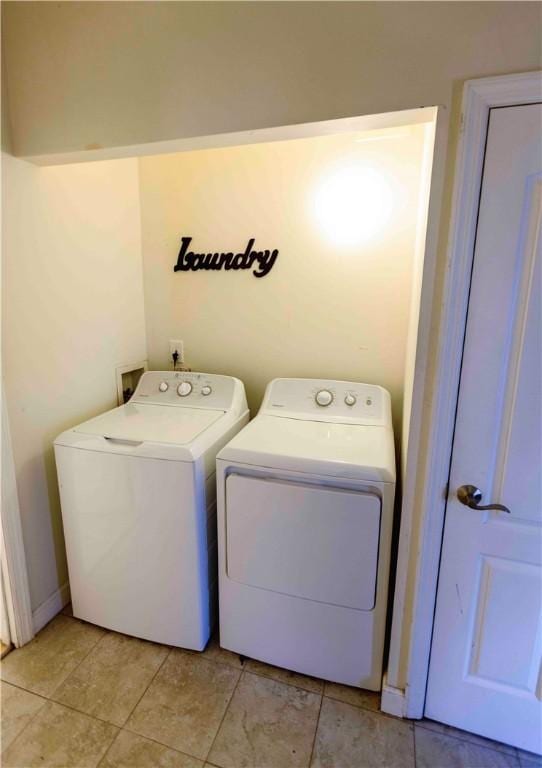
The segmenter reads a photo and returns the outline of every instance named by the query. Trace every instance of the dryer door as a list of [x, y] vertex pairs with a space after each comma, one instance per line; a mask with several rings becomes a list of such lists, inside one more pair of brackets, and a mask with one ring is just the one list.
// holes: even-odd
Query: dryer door
[[372, 610], [375, 602], [381, 508], [381, 499], [373, 493], [232, 474], [226, 480], [226, 521], [227, 573], [230, 579], [252, 586], [306, 599], [361, 610]]

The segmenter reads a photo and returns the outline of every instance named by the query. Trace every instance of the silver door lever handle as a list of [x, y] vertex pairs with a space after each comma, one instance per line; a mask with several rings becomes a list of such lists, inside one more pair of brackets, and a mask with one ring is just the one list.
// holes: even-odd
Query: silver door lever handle
[[472, 485], [463, 485], [457, 489], [457, 497], [460, 502], [472, 509], [481, 510], [496, 510], [511, 513], [510, 509], [503, 505], [496, 503], [485, 505], [481, 505], [482, 493], [479, 488]]

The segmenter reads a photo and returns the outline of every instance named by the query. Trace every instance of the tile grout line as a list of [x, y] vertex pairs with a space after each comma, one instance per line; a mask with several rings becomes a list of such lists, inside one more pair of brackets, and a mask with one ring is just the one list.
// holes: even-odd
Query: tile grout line
[[239, 684], [244, 676], [246, 671], [243, 664], [241, 671], [240, 669], [240, 674], [233, 689], [215, 734], [210, 746], [203, 761], [204, 763], [208, 762], [209, 757], [211, 753], [215, 743], [232, 701]]
[[1, 682], [5, 684], [13, 687], [19, 690], [42, 699], [45, 701], [50, 701], [50, 699], [42, 694], [36, 693], [35, 692], [25, 688], [20, 685], [4, 679], [2, 677]]
[[[97, 765], [97, 768], [102, 764], [113, 745], [118, 738], [122, 730], [126, 730], [131, 733], [136, 733], [124, 728], [130, 717], [147, 691], [171, 653], [173, 648], [170, 646], [168, 651], [165, 655], [151, 679], [141, 695], [136, 702], [126, 717], [123, 726], [118, 726], [118, 732], [114, 737]], [[140, 736], [142, 734], [134, 734]]]
[[[500, 755], [516, 758], [517, 764], [516, 768], [521, 768], [519, 756], [517, 753], [517, 748], [513, 747], [514, 752], [509, 752], [497, 749], [493, 747], [482, 744], [466, 739], [461, 738], [453, 735], [441, 732], [421, 726], [417, 726], [422, 728], [426, 732], [432, 733], [439, 737], [449, 738], [461, 743], [465, 743], [477, 748], [490, 751]], [[416, 724], [414, 729], [416, 732]]]
[[100, 768], [103, 762], [109, 753], [109, 751], [118, 738], [123, 728], [120, 728], [111, 740], [111, 742], [99, 760], [96, 764], [96, 768]]
[[145, 688], [141, 695], [136, 702], [128, 714], [123, 725], [119, 728], [124, 728], [137, 707], [147, 692], [166, 662], [169, 658], [173, 650], [173, 646], [164, 646], [168, 648], [168, 651], [159, 665], [154, 674]]
[[[15, 744], [41, 711], [45, 705], [49, 701], [47, 698], [37, 694], [31, 694], [37, 696], [43, 700], [43, 705], [34, 713], [26, 724], [22, 729], [6, 748], [1, 750], [0, 754], [2, 755]], [[13, 686], [26, 693], [30, 693], [27, 690], [18, 686]], [[1, 681], [5, 683], [8, 681]], [[11, 682], [7, 684], [12, 685]]]
[[302, 690], [309, 693], [313, 693], [317, 695], [324, 695], [323, 693], [324, 687], [322, 687], [322, 691], [318, 692], [312, 689], [307, 688], [295, 683], [291, 682], [287, 682], [277, 677], [273, 677], [251, 669], [246, 669], [247, 673], [251, 674], [280, 683]]
[[118, 729], [121, 727], [110, 721], [96, 715], [87, 713], [77, 709], [71, 705], [65, 704], [53, 699], [46, 699], [47, 702], [52, 704], [66, 709], [84, 717], [91, 719]]
[[81, 665], [97, 647], [108, 634], [110, 634], [110, 630], [105, 629], [92, 624], [89, 625], [88, 622], [85, 622], [74, 617], [68, 617], [61, 613], [56, 616], [61, 615], [68, 619], [72, 620], [84, 625], [88, 625], [94, 628], [103, 630], [103, 633], [76, 665], [58, 685], [53, 689], [48, 697], [50, 701], [55, 701], [52, 697], [59, 689]]
[[[117, 729], [116, 733], [97, 766], [103, 761], [122, 729], [137, 736], [148, 739], [167, 749], [172, 749], [180, 754], [190, 757], [194, 759], [196, 756], [174, 748], [168, 745], [134, 731], [126, 726], [130, 717], [150, 687], [171, 654], [176, 648], [172, 646], [162, 646], [168, 649], [165, 656], [142, 693], [127, 716], [123, 725], [119, 725], [103, 718], [98, 715], [85, 712], [71, 705], [57, 700], [52, 697], [58, 690], [88, 657], [92, 652], [105, 637], [110, 634], [114, 634], [113, 631], [104, 629], [103, 633], [92, 647], [77, 665], [59, 685], [55, 687], [51, 694], [47, 696], [40, 694], [16, 684], [10, 682], [6, 680], [1, 681], [24, 692], [37, 697], [43, 699], [44, 704], [49, 703], [62, 707], [82, 716], [113, 727]], [[234, 668], [233, 666], [219, 661], [208, 659], [203, 659], [203, 656], [195, 653], [196, 657], [206, 661], [212, 661], [222, 667], [226, 667], [230, 669]], [[20, 736], [37, 716], [43, 707], [35, 713], [17, 736], [12, 743], [18, 740]], [[241, 676], [245, 670], [234, 667], [241, 673], [231, 694], [232, 698]], [[73, 617], [65, 617], [81, 623], [87, 623]], [[231, 696], [226, 709], [230, 706]], [[177, 649], [183, 653], [185, 649]], [[219, 729], [222, 723], [223, 717], [219, 726]]]
[[[252, 659], [247, 657], [245, 662], [240, 667], [236, 664], [231, 664], [228, 662], [213, 658], [205, 658], [205, 650], [200, 652], [189, 649], [180, 649], [200, 657], [217, 664], [252, 674], [279, 682], [317, 695], [323, 695], [325, 680], [320, 681], [323, 683], [322, 692], [315, 691], [302, 685], [291, 682], [287, 682], [281, 679], [267, 675], [248, 667]], [[293, 674], [303, 674], [284, 669], [284, 671], [289, 671]], [[311, 678], [315, 680], [321, 680], [318, 678]], [[232, 651], [228, 651], [229, 653], [233, 653]], [[263, 664], [266, 662], [259, 662]]]
[[[37, 717], [42, 711], [46, 704], [49, 703], [66, 709], [91, 720], [99, 722], [117, 729], [117, 732], [114, 736], [111, 743], [104, 754], [105, 755], [116, 738], [122, 727], [94, 715], [89, 714], [76, 709], [73, 707], [43, 696], [39, 694], [35, 694], [25, 689], [18, 686], [13, 686], [26, 693], [30, 693], [35, 696], [44, 700], [44, 704], [40, 708], [32, 717], [6, 749], [8, 749], [18, 741], [20, 737]], [[2, 754], [5, 752], [2, 749]], [[100, 765], [98, 763], [96, 768]]]
[[323, 697], [331, 701], [351, 707], [355, 709], [370, 713], [379, 717], [381, 717], [387, 720], [398, 721], [414, 725], [414, 721], [408, 718], [403, 718], [383, 712], [380, 708], [375, 709], [362, 704], [354, 704], [349, 701], [324, 694]]
[[[482, 744], [467, 737], [461, 737], [453, 734], [427, 727], [421, 724], [421, 721], [415, 720], [414, 719], [413, 724], [415, 728], [422, 728], [424, 731], [456, 740], [462, 742], [467, 742], [473, 746], [507, 755], [514, 756], [518, 748], [502, 743], [506, 749], [500, 749], [490, 744]], [[475, 738], [484, 739], [485, 737], [472, 734]], [[496, 742], [497, 744], [501, 744], [501, 742]], [[512, 752], [507, 750], [513, 750]]]
[[121, 734], [121, 729], [119, 728], [117, 732], [114, 736], [109, 744], [106, 749], [104, 753], [96, 765], [95, 768], [99, 768], [102, 764], [113, 745], [116, 741], [118, 739], [120, 732]]
[[125, 732], [151, 742], [165, 749], [170, 750], [185, 757], [189, 757], [193, 760], [197, 760], [204, 763], [206, 761], [201, 758], [172, 746], [159, 741], [155, 738], [151, 737], [147, 735], [144, 736], [136, 731], [132, 730], [124, 725], [123, 727], [119, 728], [119, 734], [124, 731]]
[[240, 672], [239, 678], [237, 680], [227, 705], [208, 753], [205, 759], [171, 746], [147, 735], [144, 735], [128, 727], [128, 722], [131, 716], [163, 666], [173, 651], [178, 650], [183, 654], [194, 655], [201, 660], [209, 662], [230, 669], [234, 668], [233, 666], [214, 660], [203, 658], [200, 652], [194, 652], [190, 650], [174, 647], [169, 647], [169, 652], [150, 682], [123, 725], [119, 729], [149, 740], [161, 746], [174, 751], [180, 754], [200, 761], [206, 764], [208, 755], [211, 750], [228, 708], [244, 670], [234, 669]]
[[[71, 705], [43, 695], [35, 693], [34, 692], [4, 680], [2, 682], [6, 683], [21, 690], [26, 693], [42, 698], [46, 702], [57, 705], [83, 716], [111, 726], [117, 728], [119, 731], [123, 729], [140, 736], [143, 735], [124, 727], [126, 724], [130, 716], [145, 694], [173, 649], [169, 648], [168, 652], [156, 671], [142, 694], [139, 698], [127, 717], [123, 725], [119, 725], [96, 714], [90, 714]], [[37, 713], [31, 717], [33, 718], [39, 713]], [[162, 742], [156, 742], [160, 744]]]
[[[102, 630], [103, 633], [96, 641], [83, 657], [67, 675], [64, 679], [55, 686], [49, 695], [41, 694], [36, 692], [30, 688], [26, 688], [21, 684], [14, 683], [0, 676], [1, 680], [20, 689], [51, 701], [56, 701], [51, 698], [64, 683], [79, 667], [102, 640], [110, 631], [103, 628], [97, 627], [97, 625], [89, 625], [95, 628]], [[72, 619], [79, 623], [87, 624], [88, 623], [71, 617], [67, 617], [60, 612], [45, 626], [49, 626], [58, 616], [64, 616], [64, 618]], [[14, 651], [21, 650], [26, 647], [37, 638], [40, 633], [38, 633], [29, 643], [19, 649], [14, 649]]]
[[211, 663], [215, 664], [239, 671], [244, 671], [244, 666], [239, 667], [238, 665], [230, 663], [213, 658], [205, 656], [205, 649], [202, 651], [195, 651], [191, 649], [187, 649], [179, 647], [175, 647], [180, 651], [187, 654]]
[[[3, 683], [14, 687], [23, 692], [39, 698], [43, 699], [45, 703], [50, 703], [67, 709], [81, 715], [118, 728], [122, 727], [93, 714], [89, 714], [70, 705], [34, 692], [20, 686], [4, 680], [2, 680]], [[33, 719], [37, 713], [30, 718]]]
[[[312, 765], [316, 743], [317, 736], [319, 725], [322, 708], [324, 699], [324, 695], [322, 692], [320, 699], [320, 704], [318, 714], [316, 721], [316, 725], [314, 734], [312, 744], [311, 750], [307, 767], [308, 768]], [[324, 688], [325, 691], [325, 685]]]
[[406, 720], [406, 718], [398, 718], [393, 715], [388, 715], [388, 713], [382, 712], [381, 708], [375, 709], [363, 704], [354, 704], [351, 702], [340, 699], [336, 697], [327, 695], [324, 687], [324, 692], [322, 695], [326, 698], [330, 700], [349, 705], [362, 710], [374, 713], [383, 717], [391, 718], [395, 720], [400, 719]]
[[417, 748], [416, 741], [417, 743], [416, 736], [416, 728], [414, 724], [412, 728], [413, 740], [413, 748], [414, 764], [414, 768], [418, 768], [417, 761]]

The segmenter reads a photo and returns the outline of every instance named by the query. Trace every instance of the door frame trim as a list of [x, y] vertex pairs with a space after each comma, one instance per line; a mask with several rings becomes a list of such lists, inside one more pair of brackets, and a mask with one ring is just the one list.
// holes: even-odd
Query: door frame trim
[[425, 455], [425, 464], [419, 466], [419, 486], [424, 490], [420, 502], [419, 537], [411, 542], [410, 557], [417, 557], [415, 573], [412, 622], [403, 715], [410, 718], [422, 718], [424, 712], [444, 522], [450, 462], [469, 294], [489, 113], [492, 108], [542, 101], [542, 71], [526, 73], [467, 81], [464, 86], [459, 144], [457, 151], [450, 231], [447, 253], [446, 272], [437, 346], [438, 355], [429, 420], [430, 430]]
[[0, 386], [1, 412], [1, 466], [2, 470], [1, 491], [0, 556], [2, 577], [11, 644], [18, 648], [34, 638], [34, 630], [27, 568], [16, 482], [6, 401], [5, 390], [2, 382]]

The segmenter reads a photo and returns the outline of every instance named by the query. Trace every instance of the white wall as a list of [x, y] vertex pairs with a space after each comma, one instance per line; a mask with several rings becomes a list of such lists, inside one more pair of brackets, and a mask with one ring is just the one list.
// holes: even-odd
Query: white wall
[[35, 611], [67, 581], [67, 575], [52, 440], [64, 429], [116, 404], [115, 365], [146, 358], [143, 300], [137, 161], [131, 160], [41, 169], [3, 154], [3, 368], [32, 605]]
[[[378, 383], [391, 390], [396, 426], [400, 429], [405, 360], [425, 126], [417, 126], [144, 158], [140, 160], [143, 262], [149, 359], [152, 368], [170, 367], [168, 339], [184, 339], [186, 362], [195, 370], [226, 372], [244, 380], [252, 413], [259, 407], [266, 384], [276, 376], [325, 377]], [[173, 272], [182, 235], [194, 237], [189, 249], [199, 252], [243, 251], [250, 237], [256, 237], [255, 249], [279, 249], [278, 259], [269, 275], [256, 279], [250, 271]], [[389, 199], [389, 216], [373, 233], [371, 229], [381, 209], [371, 209], [380, 180]], [[315, 195], [339, 173], [340, 186], [322, 210], [314, 207]], [[332, 235], [322, 228], [324, 216], [332, 210]], [[372, 173], [367, 191], [362, 182], [364, 173]], [[343, 241], [348, 228], [353, 241]]]

